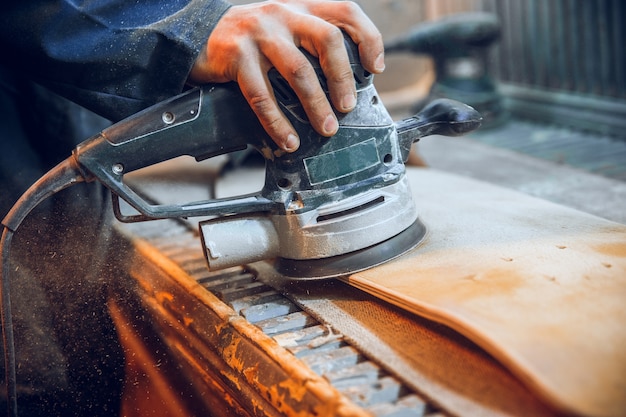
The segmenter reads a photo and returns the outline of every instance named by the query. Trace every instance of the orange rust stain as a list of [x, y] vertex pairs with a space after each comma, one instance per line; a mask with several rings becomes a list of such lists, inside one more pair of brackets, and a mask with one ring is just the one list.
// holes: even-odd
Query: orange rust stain
[[597, 252], [606, 255], [618, 257], [626, 258], [626, 241], [624, 242], [619, 242], [609, 243], [597, 245], [594, 248]]
[[244, 363], [241, 359], [237, 354], [239, 343], [240, 345], [240, 340], [234, 338], [223, 350], [223, 357], [227, 364], [233, 369], [239, 372], [241, 372], [244, 367]]
[[287, 415], [293, 415], [294, 410], [289, 407], [287, 402], [285, 399], [285, 394], [280, 392], [277, 385], [271, 385], [267, 391], [269, 401], [276, 407], [278, 411]]
[[155, 294], [155, 298], [159, 304], [163, 304], [166, 301], [172, 302], [174, 300], [174, 296], [171, 292], [160, 291]]
[[252, 366], [247, 368], [243, 370], [243, 374], [249, 382], [254, 382], [258, 380], [258, 363], [256, 366]]
[[214, 327], [216, 333], [219, 334], [221, 333], [223, 329], [227, 326], [227, 323], [223, 323], [217, 323]]
[[229, 372], [223, 371], [220, 373], [230, 380], [238, 388], [236, 389], [241, 389], [239, 378], [240, 373], [244, 367], [244, 364], [240, 357], [237, 356], [238, 346], [241, 341], [237, 339], [233, 339], [222, 351], [222, 357], [226, 363], [234, 372]]
[[297, 401], [302, 401], [302, 400], [307, 392], [306, 382], [302, 381], [296, 381], [289, 378], [279, 383], [278, 386], [288, 391], [291, 398], [295, 399]]
[[231, 372], [224, 371], [220, 371], [221, 374], [225, 377], [231, 382], [233, 383], [238, 390], [242, 390], [241, 389], [240, 381], [238, 375]]

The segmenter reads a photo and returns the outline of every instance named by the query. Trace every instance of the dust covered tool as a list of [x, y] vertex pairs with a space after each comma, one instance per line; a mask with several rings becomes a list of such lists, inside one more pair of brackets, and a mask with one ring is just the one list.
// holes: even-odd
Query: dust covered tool
[[[213, 216], [200, 225], [203, 246], [210, 269], [219, 269], [266, 259], [274, 259], [276, 269], [286, 276], [298, 279], [325, 278], [343, 275], [382, 263], [413, 248], [426, 232], [418, 216], [405, 175], [405, 163], [412, 144], [424, 136], [435, 134], [457, 136], [480, 126], [481, 117], [474, 109], [461, 103], [444, 99], [433, 102], [414, 117], [395, 123], [381, 101], [373, 84], [373, 77], [360, 64], [356, 45], [346, 40], [358, 94], [356, 108], [348, 114], [337, 113], [340, 129], [331, 139], [322, 137], [313, 130], [296, 95], [285, 80], [273, 69], [269, 74], [278, 103], [302, 139], [300, 147], [295, 153], [285, 153], [279, 149], [264, 131], [235, 84], [213, 85], [195, 89], [154, 106], [109, 128], [75, 148], [74, 157], [86, 176], [94, 177], [112, 190], [118, 219], [125, 221], [198, 216]], [[190, 155], [199, 160], [244, 149], [249, 146], [256, 148], [266, 160], [265, 185], [257, 194], [178, 205], [152, 205], [145, 201], [123, 182], [124, 175], [134, 170], [183, 155]], [[120, 213], [118, 196], [141, 213], [135, 216], [125, 216]], [[326, 89], [324, 76], [317, 60], [308, 55], [322, 85]]]
[[[360, 64], [357, 46], [346, 37], [346, 46], [352, 67], [358, 95], [356, 108], [348, 114], [337, 113], [340, 130], [331, 138], [322, 137], [313, 130], [297, 97], [286, 81], [273, 69], [269, 74], [278, 103], [300, 136], [301, 146], [296, 152], [286, 153], [278, 148], [264, 130], [235, 83], [202, 86], [155, 105], [108, 128], [77, 146], [72, 155], [32, 187], [2, 221], [7, 229], [15, 230], [29, 211], [47, 196], [76, 182], [97, 180], [112, 190], [115, 214], [120, 221], [129, 222], [168, 218], [212, 217], [200, 225], [204, 250], [211, 270], [272, 258], [278, 271], [291, 278], [324, 278], [343, 275], [382, 263], [414, 247], [425, 233], [410, 192], [404, 165], [413, 143], [425, 136], [437, 134], [457, 137], [480, 126], [481, 116], [472, 108], [456, 101], [441, 99], [430, 103], [416, 116], [394, 123], [373, 86], [373, 77]], [[184, 155], [191, 155], [198, 161], [248, 148], [255, 147], [266, 160], [265, 184], [257, 194], [174, 205], [155, 205], [145, 200], [125, 183], [124, 176], [133, 171]], [[325, 79], [317, 59], [305, 53], [316, 71], [322, 87], [326, 89]], [[120, 198], [136, 209], [138, 214], [125, 216], [120, 208]]]
[[[301, 136], [301, 146], [297, 152], [278, 156], [272, 142], [266, 139], [259, 143], [248, 142], [259, 150], [267, 159], [265, 183], [259, 194], [254, 195], [256, 205], [233, 211], [234, 215], [218, 217], [201, 223], [200, 228], [205, 255], [211, 269], [220, 269], [261, 260], [272, 260], [276, 270], [285, 276], [294, 279], [316, 279], [336, 277], [372, 267], [397, 257], [415, 247], [425, 235], [426, 230], [419, 218], [405, 174], [405, 166], [412, 144], [424, 136], [436, 134], [455, 136], [474, 130], [480, 125], [482, 118], [474, 109], [459, 102], [443, 99], [431, 103], [416, 116], [394, 123], [379, 97], [373, 83], [373, 77], [359, 64], [357, 47], [347, 39], [346, 44], [351, 61], [358, 94], [356, 109], [347, 114], [338, 113], [339, 131], [330, 139], [321, 137], [311, 128], [293, 91], [277, 73], [270, 74], [279, 104]], [[317, 60], [310, 58], [324, 87], [324, 78]], [[228, 203], [244, 202], [244, 197]]]

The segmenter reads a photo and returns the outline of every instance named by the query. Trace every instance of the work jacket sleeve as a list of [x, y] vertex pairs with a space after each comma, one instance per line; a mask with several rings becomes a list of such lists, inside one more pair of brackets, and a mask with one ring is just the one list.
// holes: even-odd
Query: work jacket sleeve
[[194, 62], [215, 25], [231, 4], [222, 0], [22, 0], [3, 6], [4, 11], [0, 12], [0, 43], [4, 49], [0, 59], [1, 64], [14, 69], [63, 96], [113, 121], [117, 121], [161, 100], [181, 92]]

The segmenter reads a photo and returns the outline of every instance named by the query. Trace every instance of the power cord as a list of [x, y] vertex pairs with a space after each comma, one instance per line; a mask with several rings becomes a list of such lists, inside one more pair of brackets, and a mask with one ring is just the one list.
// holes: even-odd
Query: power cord
[[16, 367], [16, 356], [11, 305], [10, 286], [11, 282], [10, 277], [11, 268], [9, 264], [11, 243], [14, 234], [28, 214], [44, 200], [62, 190], [80, 182], [84, 182], [88, 176], [84, 175], [74, 156], [61, 162], [30, 187], [15, 204], [1, 223], [4, 227], [0, 244], [0, 257], [2, 264], [0, 286], [0, 294], [2, 327], [5, 365], [8, 417], [18, 417]]

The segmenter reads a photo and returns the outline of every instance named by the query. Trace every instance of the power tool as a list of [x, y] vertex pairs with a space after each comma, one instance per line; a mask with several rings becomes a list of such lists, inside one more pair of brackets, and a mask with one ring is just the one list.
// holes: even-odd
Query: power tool
[[[357, 89], [357, 106], [351, 113], [337, 113], [340, 130], [331, 138], [322, 137], [313, 130], [296, 95], [284, 78], [274, 68], [268, 73], [278, 104], [300, 135], [301, 145], [296, 152], [286, 153], [278, 148], [265, 132], [235, 83], [229, 83], [197, 87], [151, 107], [107, 128], [77, 146], [71, 155], [38, 181], [22, 196], [2, 222], [2, 305], [9, 404], [15, 404], [15, 368], [9, 290], [9, 248], [13, 234], [31, 210], [47, 197], [77, 182], [98, 180], [112, 191], [114, 215], [121, 221], [130, 222], [169, 218], [208, 217], [199, 227], [209, 267], [213, 270], [272, 258], [277, 271], [294, 279], [318, 279], [344, 275], [377, 265], [398, 256], [416, 246], [425, 234], [406, 178], [404, 165], [412, 144], [424, 136], [435, 134], [457, 136], [477, 128], [481, 122], [481, 115], [468, 105], [445, 99], [434, 101], [413, 117], [394, 123], [374, 87], [373, 76], [361, 66], [357, 46], [346, 36], [346, 45]], [[265, 158], [265, 186], [256, 194], [175, 205], [154, 205], [146, 201], [124, 181], [124, 176], [133, 171], [184, 155], [201, 160], [253, 147]], [[317, 73], [320, 84], [327, 91], [325, 79], [317, 59], [303, 51]], [[120, 197], [139, 213], [125, 216], [120, 207]]]
[[[296, 152], [287, 153], [279, 149], [265, 132], [235, 83], [202, 86], [155, 105], [105, 129], [77, 146], [72, 156], [62, 163], [44, 180], [54, 191], [78, 181], [99, 181], [112, 191], [115, 216], [125, 222], [198, 216], [213, 217], [201, 223], [200, 231], [209, 268], [216, 269], [267, 259], [275, 259], [276, 269], [288, 277], [298, 279], [335, 277], [368, 268], [395, 257], [414, 247], [424, 235], [425, 229], [418, 216], [405, 175], [405, 163], [412, 144], [422, 137], [435, 134], [457, 136], [477, 128], [481, 122], [481, 115], [471, 107], [456, 101], [442, 99], [432, 102], [416, 115], [395, 124], [382, 102], [373, 83], [373, 76], [361, 66], [357, 46], [346, 36], [346, 45], [357, 89], [357, 105], [351, 113], [337, 113], [340, 130], [331, 138], [322, 137], [313, 130], [296, 95], [284, 78], [274, 68], [268, 73], [277, 101], [301, 137], [301, 146]], [[253, 147], [266, 159], [265, 186], [256, 194], [175, 205], [153, 205], [143, 199], [125, 183], [124, 176], [132, 171], [184, 155], [200, 160]], [[29, 210], [51, 191], [49, 186], [38, 183], [26, 193], [2, 223], [13, 231]], [[326, 89], [325, 79], [317, 59], [304, 52], [316, 71], [322, 87]], [[119, 197], [140, 212], [129, 216], [121, 213]]]

